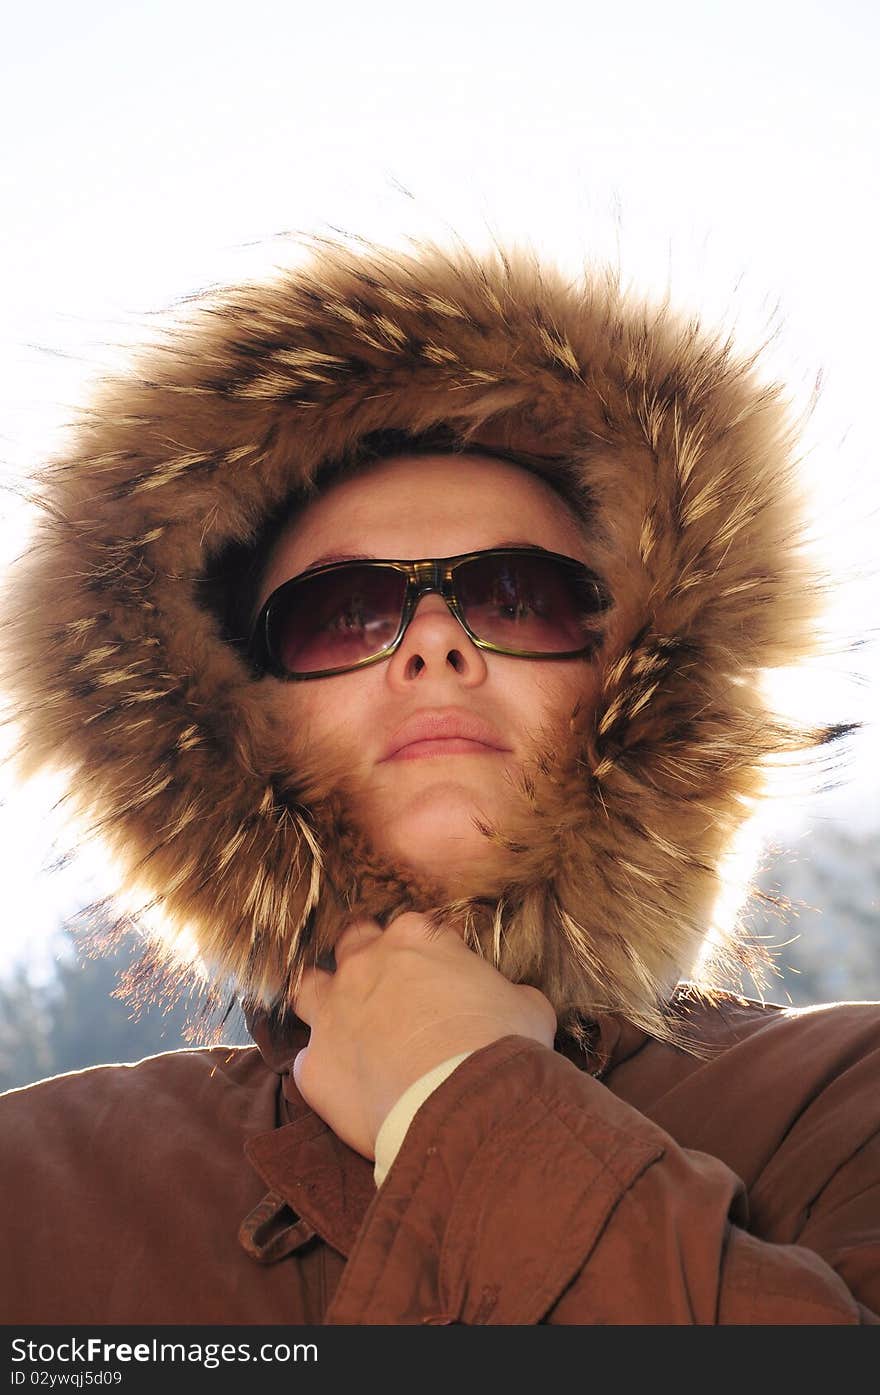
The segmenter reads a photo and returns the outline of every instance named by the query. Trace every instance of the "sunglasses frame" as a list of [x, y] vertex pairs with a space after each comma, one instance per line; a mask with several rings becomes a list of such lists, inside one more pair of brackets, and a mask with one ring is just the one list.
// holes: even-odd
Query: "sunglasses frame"
[[[549, 660], [583, 657], [595, 649], [597, 635], [591, 635], [589, 642], [576, 650], [550, 654], [504, 647], [478, 637], [465, 619], [455, 587], [455, 573], [463, 564], [491, 556], [538, 556], [558, 562], [566, 570], [594, 586], [597, 600], [596, 615], [606, 611], [611, 604], [611, 597], [602, 578], [585, 565], [575, 559], [540, 548], [524, 546], [482, 549], [449, 557], [408, 561], [366, 558], [330, 563], [303, 572], [283, 583], [273, 591], [264, 603], [252, 628], [247, 647], [248, 657], [261, 673], [269, 673], [282, 681], [307, 681], [353, 671], [390, 658], [401, 643], [420, 599], [430, 593], [439, 593], [473, 644], [480, 649], [512, 657]], [[378, 653], [349, 665], [304, 673], [290, 673], [274, 658], [269, 641], [269, 628], [273, 607], [289, 592], [314, 577], [356, 567], [393, 569], [406, 575], [406, 585], [398, 630], [393, 640]]]

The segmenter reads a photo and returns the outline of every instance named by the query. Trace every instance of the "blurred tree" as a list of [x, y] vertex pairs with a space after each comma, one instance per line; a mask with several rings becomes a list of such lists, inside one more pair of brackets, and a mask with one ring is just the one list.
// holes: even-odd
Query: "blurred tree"
[[[10, 1089], [50, 1076], [98, 1064], [135, 1061], [163, 1051], [192, 1046], [183, 1033], [194, 1012], [185, 1005], [165, 1012], [159, 1007], [148, 1008], [137, 1018], [129, 1006], [111, 996], [118, 985], [119, 975], [137, 955], [131, 943], [109, 958], [87, 958], [78, 953], [75, 936], [67, 928], [61, 932], [55, 978], [44, 984], [35, 986], [26, 967], [20, 964], [6, 981], [0, 980], [0, 1090]], [[219, 1040], [226, 1044], [250, 1041], [241, 1015], [227, 1024]]]
[[34, 987], [24, 966], [19, 964], [6, 981], [0, 981], [0, 1091], [52, 1075], [56, 1072], [55, 1059], [51, 1044], [52, 1013], [50, 999], [46, 991]]
[[765, 934], [779, 947], [776, 958], [780, 978], [773, 978], [766, 993], [767, 1000], [804, 1005], [833, 1001], [880, 1000], [880, 844], [873, 834], [861, 835], [835, 823], [815, 830], [794, 846], [780, 850], [757, 880], [759, 888], [792, 902], [790, 909], [777, 916], [754, 907], [747, 921], [753, 932]]
[[[880, 843], [835, 825], [802, 840], [797, 847], [777, 850], [755, 882], [767, 893], [792, 903], [787, 913], [768, 912], [757, 899], [745, 916], [750, 929], [777, 946], [777, 973], [763, 991], [766, 1001], [797, 1004], [880, 998]], [[166, 1012], [153, 1006], [136, 1019], [131, 1008], [112, 996], [120, 975], [136, 956], [133, 940], [111, 958], [83, 958], [70, 925], [61, 931], [55, 976], [45, 984], [35, 984], [27, 968], [21, 965], [0, 984], [0, 1090], [17, 1087], [51, 1075], [104, 1063], [135, 1061], [152, 1054], [191, 1045], [183, 1033], [194, 1012], [185, 1005]], [[227, 1023], [219, 1040], [226, 1045], [250, 1041], [240, 1012]], [[731, 984], [735, 989], [750, 993], [749, 985]]]

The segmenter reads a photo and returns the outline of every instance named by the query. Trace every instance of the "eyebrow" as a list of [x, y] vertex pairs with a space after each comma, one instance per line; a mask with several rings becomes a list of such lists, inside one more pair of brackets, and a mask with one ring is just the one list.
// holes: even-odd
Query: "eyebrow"
[[[325, 565], [350, 561], [377, 560], [374, 554], [333, 552], [323, 555], [312, 562], [299, 574], [304, 574]], [[490, 548], [470, 549], [474, 551], [479, 551], [510, 547], [536, 547], [540, 549], [540, 545], [530, 540], [515, 539], [502, 541], [492, 544]]]

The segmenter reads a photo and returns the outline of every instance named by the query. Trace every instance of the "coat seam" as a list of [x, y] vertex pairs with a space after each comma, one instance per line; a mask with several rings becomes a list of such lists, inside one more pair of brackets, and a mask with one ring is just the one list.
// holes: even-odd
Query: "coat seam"
[[[405, 1221], [418, 1199], [417, 1194], [423, 1183], [427, 1169], [438, 1152], [440, 1141], [454, 1122], [457, 1110], [484, 1086], [486, 1070], [461, 1089], [456, 1098], [456, 1108], [448, 1110], [432, 1145], [426, 1150], [405, 1207], [398, 1217], [390, 1248], [385, 1258], [386, 1266], [392, 1263]], [[650, 1145], [618, 1128], [630, 1146], [642, 1151], [641, 1166], [629, 1181], [620, 1176], [611, 1165], [623, 1148], [618, 1145], [608, 1160], [597, 1155], [587, 1141], [574, 1131], [566, 1119], [554, 1106], [565, 1101], [557, 1090], [549, 1100], [540, 1102], [544, 1117], [551, 1113], [559, 1122], [572, 1140], [578, 1143], [603, 1169], [607, 1166], [613, 1178], [625, 1192], [650, 1163], [662, 1154], [662, 1149], [650, 1156]], [[455, 1303], [447, 1302], [444, 1296], [444, 1286], [451, 1290], [452, 1284], [446, 1282], [444, 1275], [444, 1257], [449, 1245], [449, 1235], [456, 1204], [455, 1196], [440, 1246], [437, 1268], [438, 1301], [444, 1312], [453, 1311], [458, 1315], [464, 1295], [460, 1293]], [[510, 1123], [512, 1111], [508, 1111], [494, 1125], [479, 1147], [458, 1185], [460, 1189], [482, 1150]], [[363, 1245], [367, 1244], [367, 1232], [362, 1232], [349, 1260], [350, 1265], [356, 1260]], [[528, 1048], [524, 1046], [511, 1052], [504, 1063], [512, 1062]], [[377, 1300], [375, 1293], [364, 1310], [364, 1316], [368, 1317]], [[600, 1180], [597, 1176], [589, 1190]], [[341, 1301], [347, 1294], [338, 1294]], [[614, 1201], [615, 1206], [620, 1197], [621, 1192]]]
[[[547, 1103], [542, 1105], [542, 1115], [533, 1119], [529, 1132], [539, 1126], [544, 1119], [550, 1117], [561, 1125], [568, 1137], [561, 1141], [556, 1153], [563, 1154], [568, 1141], [578, 1144], [590, 1157], [599, 1169], [584, 1189], [573, 1198], [559, 1224], [562, 1233], [567, 1233], [579, 1209], [586, 1206], [609, 1175], [617, 1185], [616, 1190], [608, 1189], [606, 1209], [593, 1220], [583, 1240], [583, 1252], [575, 1262], [577, 1273], [586, 1262], [620, 1202], [647, 1168], [662, 1155], [662, 1150], [651, 1155], [649, 1145], [636, 1143], [644, 1155], [640, 1159], [635, 1152], [631, 1161], [638, 1165], [631, 1175], [621, 1174], [614, 1165], [631, 1141], [618, 1145], [608, 1158], [601, 1156], [569, 1126], [566, 1120]], [[451, 1295], [454, 1284], [448, 1276], [444, 1282], [444, 1266], [449, 1267], [452, 1263], [449, 1252], [454, 1242], [453, 1232], [456, 1228], [457, 1212], [461, 1213], [462, 1219], [457, 1228], [467, 1232], [467, 1214], [473, 1205], [473, 1198], [461, 1199], [460, 1192], [465, 1190], [468, 1178], [479, 1157], [479, 1152], [462, 1178], [459, 1195], [454, 1202], [441, 1248], [438, 1277], [441, 1295], [445, 1287]], [[561, 1266], [557, 1264], [557, 1279], [550, 1279], [554, 1272], [551, 1255], [540, 1281], [540, 1313], [546, 1312], [561, 1289], [575, 1276], [572, 1272], [563, 1277]], [[487, 1148], [502, 1129], [505, 1121], [500, 1121], [480, 1149]], [[459, 1313], [464, 1308], [464, 1293], [446, 1306]], [[532, 1321], [537, 1320], [537, 1303], [531, 1305], [536, 1314]], [[529, 1318], [513, 1319], [528, 1322]]]

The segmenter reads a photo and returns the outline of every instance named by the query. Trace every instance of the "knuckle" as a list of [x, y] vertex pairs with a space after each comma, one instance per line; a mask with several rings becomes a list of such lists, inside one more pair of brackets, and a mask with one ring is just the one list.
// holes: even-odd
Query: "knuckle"
[[368, 918], [360, 918], [347, 924], [337, 939], [333, 947], [335, 959], [338, 965], [341, 957], [350, 955], [372, 939], [370, 932], [376, 928], [376, 923]]
[[363, 938], [364, 932], [374, 923], [365, 917], [361, 917], [348, 922], [341, 932], [336, 941], [335, 947], [338, 951], [340, 946], [359, 941]]
[[349, 923], [341, 933], [334, 946], [335, 972], [332, 978], [337, 978], [342, 972], [347, 978], [361, 970], [373, 959], [369, 952], [377, 942], [381, 942], [382, 932], [376, 921], [364, 918]]
[[420, 912], [414, 911], [406, 911], [398, 915], [388, 924], [384, 933], [396, 940], [408, 941], [414, 938], [423, 937], [430, 922], [426, 916]]
[[528, 995], [528, 1000], [536, 1011], [543, 1015], [548, 1024], [557, 1022], [557, 1014], [551, 1003], [540, 989], [530, 985], [521, 985], [521, 991]]

